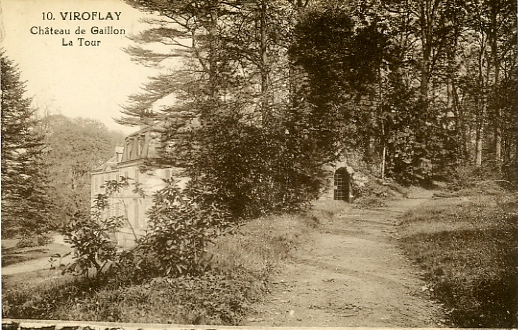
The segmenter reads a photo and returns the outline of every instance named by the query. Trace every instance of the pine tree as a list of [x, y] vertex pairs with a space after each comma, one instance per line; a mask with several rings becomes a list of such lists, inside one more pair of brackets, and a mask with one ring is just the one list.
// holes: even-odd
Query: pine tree
[[[167, 68], [173, 56], [182, 55], [184, 66], [152, 79], [142, 93], [130, 97], [130, 105], [124, 108], [124, 116], [118, 122], [129, 125], [152, 124], [163, 134], [159, 166], [179, 165], [185, 168], [193, 186], [191, 191], [204, 190], [204, 196], [212, 196], [227, 206], [235, 217], [253, 216], [274, 210], [298, 208], [318, 194], [322, 180], [321, 166], [329, 160], [328, 154], [334, 154], [328, 149], [319, 149], [312, 136], [322, 132], [310, 126], [307, 109], [291, 104], [289, 94], [290, 79], [294, 81], [295, 77], [291, 76], [288, 51], [295, 21], [305, 1], [296, 2], [264, 0], [257, 2], [244, 1], [226, 2], [217, 0], [164, 2], [153, 0], [137, 1], [136, 6], [141, 9], [157, 11], [166, 18], [159, 20], [160, 28], [150, 29], [134, 39], [141, 45], [155, 41], [169, 45], [173, 51], [160, 53], [138, 47], [130, 47], [128, 51], [134, 59], [147, 65], [161, 64]], [[156, 107], [156, 101], [165, 99], [174, 94], [176, 101], [168, 107]]]
[[50, 201], [46, 193], [47, 183], [42, 158], [44, 147], [42, 134], [36, 132], [37, 122], [35, 115], [35, 109], [31, 108], [31, 99], [23, 96], [26, 91], [25, 82], [20, 81], [20, 73], [16, 65], [2, 51], [0, 55], [1, 63], [1, 141], [2, 149], [1, 172], [2, 188], [1, 192], [2, 220], [2, 235], [9, 235], [17, 234], [27, 235], [33, 233], [40, 234], [48, 231], [48, 218], [50, 206]]

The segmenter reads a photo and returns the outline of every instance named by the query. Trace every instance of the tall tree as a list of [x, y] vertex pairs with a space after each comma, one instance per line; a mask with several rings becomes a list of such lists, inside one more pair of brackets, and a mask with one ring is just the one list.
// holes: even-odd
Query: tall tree
[[47, 147], [44, 159], [48, 168], [48, 174], [51, 183], [50, 188], [54, 197], [54, 213], [56, 217], [55, 221], [57, 225], [65, 223], [71, 218], [78, 214], [89, 215], [91, 206], [90, 195], [90, 172], [114, 156], [115, 146], [123, 146], [124, 138], [123, 134], [119, 132], [109, 131], [106, 126], [96, 120], [80, 118], [73, 119], [60, 115], [52, 115], [42, 118], [45, 134], [45, 140]]
[[25, 235], [32, 233], [45, 233], [49, 228], [49, 210], [52, 202], [47, 195], [47, 183], [46, 173], [42, 156], [45, 147], [43, 137], [36, 129], [38, 124], [35, 114], [35, 109], [31, 108], [31, 99], [24, 96], [26, 90], [24, 82], [20, 80], [20, 72], [12, 61], [6, 55], [2, 50], [0, 54], [1, 68], [1, 120], [2, 166], [1, 170], [2, 186], [2, 234], [11, 235], [19, 233]]
[[[250, 1], [173, 1], [142, 0], [134, 2], [143, 9], [157, 11], [162, 15], [158, 27], [145, 32], [135, 40], [145, 43], [158, 42], [174, 47], [174, 51], [158, 53], [140, 48], [129, 49], [135, 58], [146, 63], [171, 67], [171, 57], [183, 56], [185, 66], [151, 80], [144, 93], [133, 96], [122, 120], [134, 124], [150, 116], [166, 124], [160, 125], [163, 135], [163, 160], [170, 164], [181, 158], [194, 169], [193, 177], [213, 178], [213, 183], [222, 187], [233, 180], [227, 167], [230, 160], [220, 155], [222, 151], [240, 154], [229, 145], [237, 146], [255, 134], [259, 139], [247, 141], [258, 150], [247, 155], [243, 162], [264, 164], [264, 168], [275, 169], [260, 180], [268, 188], [296, 182], [289, 169], [311, 168], [314, 174], [322, 164], [332, 162], [345, 147], [363, 150], [367, 161], [380, 159], [387, 164], [387, 174], [403, 180], [443, 177], [472, 157], [481, 165], [483, 145], [493, 144], [503, 159], [514, 146], [505, 118], [512, 119], [512, 100], [504, 82], [514, 82], [514, 45], [509, 0], [500, 3], [490, 0], [460, 0], [392, 1], [364, 0], [315, 2], [272, 0]], [[155, 104], [169, 94], [174, 94], [178, 102], [158, 109]], [[224, 138], [217, 133], [218, 124], [237, 131]], [[257, 173], [258, 168], [242, 167], [241, 173]], [[221, 164], [222, 173], [208, 173], [216, 169], [209, 164]], [[242, 182], [236, 186], [246, 187], [255, 180], [245, 175], [247, 183]], [[273, 146], [282, 151], [262, 153]]]
[[[163, 143], [161, 162], [174, 165], [180, 158], [197, 188], [206, 187], [223, 199], [235, 215], [253, 215], [303, 202], [318, 192], [318, 167], [307, 162], [326, 162], [316, 157], [305, 157], [314, 151], [306, 124], [293, 125], [294, 110], [289, 101], [289, 62], [287, 53], [296, 9], [306, 3], [265, 0], [260, 2], [248, 1], [213, 1], [205, 2], [191, 1], [168, 3], [153, 1], [140, 1], [138, 5], [158, 11], [166, 17], [160, 30], [154, 29], [141, 35], [137, 40], [145, 41], [157, 40], [185, 49], [185, 64], [184, 69], [152, 81], [145, 92], [133, 98], [134, 102], [128, 115], [138, 119], [140, 112], [148, 113], [154, 102], [173, 89], [169, 86], [181, 86], [176, 92], [178, 102], [166, 108], [160, 114]], [[167, 56], [154, 54], [133, 47], [129, 52], [146, 62], [158, 60], [165, 64]], [[189, 126], [191, 133], [178, 134], [186, 131], [184, 126]]]
[[380, 80], [380, 71], [388, 60], [388, 41], [384, 31], [386, 27], [374, 10], [363, 8], [357, 8], [351, 3], [332, 1], [322, 5], [309, 8], [298, 23], [294, 32], [294, 42], [291, 47], [294, 62], [302, 69], [303, 84], [298, 87], [294, 97], [300, 100], [305, 100], [309, 104], [306, 108], [310, 131], [319, 133], [311, 136], [319, 149], [328, 152], [328, 156], [339, 154], [344, 148], [369, 149], [372, 138], [380, 137], [379, 116], [375, 110], [379, 101], [376, 94]]
[[487, 54], [485, 54], [489, 77], [488, 85], [489, 91], [488, 103], [494, 135], [494, 160], [499, 164], [503, 161], [502, 154], [503, 141], [502, 137], [503, 117], [503, 111], [505, 106], [501, 97], [502, 90], [502, 69], [506, 69], [503, 63], [510, 54], [512, 56], [516, 54], [516, 2], [508, 0], [503, 1], [489, 0], [484, 1], [474, 1], [476, 7], [481, 9], [476, 11], [481, 15], [473, 17], [478, 23], [477, 28], [478, 32], [486, 35], [487, 39], [488, 49]]
[[464, 50], [458, 52], [461, 59], [459, 69], [457, 73], [462, 82], [457, 93], [465, 95], [465, 99], [472, 105], [464, 108], [471, 111], [475, 133], [473, 159], [476, 166], [480, 166], [485, 162], [496, 163], [500, 167], [504, 163], [509, 161], [507, 148], [515, 143], [506, 143], [504, 137], [515, 130], [506, 125], [506, 119], [512, 118], [513, 106], [512, 99], [506, 97], [506, 89], [510, 86], [517, 87], [511, 83], [516, 75], [516, 10], [516, 4], [512, 1], [475, 0], [464, 2], [465, 11], [464, 30], [460, 45]]

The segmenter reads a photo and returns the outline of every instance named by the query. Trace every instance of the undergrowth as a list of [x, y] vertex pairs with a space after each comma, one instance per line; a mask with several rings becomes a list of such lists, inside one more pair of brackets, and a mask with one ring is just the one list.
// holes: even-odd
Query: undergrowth
[[388, 180], [384, 182], [371, 176], [370, 179], [361, 190], [356, 192], [357, 197], [354, 201], [354, 208], [367, 209], [385, 207], [388, 201], [407, 197], [409, 193], [409, 188], [401, 185], [396, 182]]
[[406, 253], [418, 263], [425, 272], [425, 280], [429, 282], [431, 290], [436, 299], [445, 304], [447, 313], [453, 325], [463, 327], [514, 327], [518, 326], [518, 232], [518, 194], [505, 193], [501, 189], [499, 194], [473, 195], [469, 197], [442, 199], [428, 202], [421, 207], [406, 214], [400, 230], [402, 246]]
[[205, 274], [198, 276], [181, 276], [176, 278], [135, 276], [132, 267], [115, 267], [99, 276], [90, 278], [66, 276], [57, 277], [52, 276], [35, 284], [28, 284], [9, 277], [4, 277], [2, 283], [2, 316], [9, 318], [32, 319], [58, 319], [67, 320], [193, 324], [238, 325], [251, 310], [252, 304], [261, 300], [268, 288], [268, 279], [271, 273], [281, 268], [290, 250], [307, 239], [307, 235], [310, 229], [318, 225], [318, 219], [313, 214], [303, 215], [293, 214], [272, 216], [253, 220], [240, 227], [236, 234], [223, 236], [217, 239], [209, 250], [211, 267]]

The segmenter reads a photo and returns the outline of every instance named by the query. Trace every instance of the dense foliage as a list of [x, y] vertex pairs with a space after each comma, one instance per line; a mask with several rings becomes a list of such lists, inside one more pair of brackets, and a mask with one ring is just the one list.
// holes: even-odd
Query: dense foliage
[[49, 228], [49, 212], [51, 205], [51, 199], [47, 196], [48, 186], [47, 169], [44, 164], [42, 157], [45, 147], [43, 136], [37, 129], [38, 123], [36, 119], [35, 110], [31, 106], [31, 100], [24, 96], [25, 91], [25, 83], [20, 80], [20, 73], [14, 63], [2, 51], [0, 55], [1, 65], [1, 122], [2, 164], [1, 168], [2, 194], [2, 235], [10, 236], [16, 234], [28, 235], [45, 233]]
[[149, 218], [146, 235], [140, 241], [134, 252], [134, 261], [138, 269], [148, 267], [147, 272], [169, 277], [190, 276], [198, 276], [204, 274], [210, 265], [207, 250], [208, 244], [227, 230], [230, 224], [229, 215], [215, 203], [202, 207], [200, 201], [199, 194], [194, 193], [189, 196], [182, 195], [180, 190], [173, 181], [169, 179], [167, 186], [154, 194], [154, 204], [148, 213]]
[[90, 196], [91, 192], [90, 174], [92, 170], [112, 157], [116, 146], [122, 146], [124, 139], [122, 133], [108, 130], [105, 125], [95, 120], [82, 118], [69, 118], [62, 115], [48, 115], [43, 117], [40, 125], [45, 135], [45, 142], [48, 147], [44, 158], [48, 171], [48, 176], [50, 180], [50, 192], [53, 197], [54, 205], [53, 212], [54, 216], [52, 221], [55, 226], [64, 225], [81, 214], [82, 217], [89, 216], [91, 204]]
[[[515, 102], [516, 92], [510, 99], [504, 91], [509, 85], [516, 89], [516, 21], [511, 18], [517, 9], [510, 2], [484, 1], [388, 1], [364, 1], [336, 2], [332, 1], [309, 7], [296, 26], [294, 53], [310, 80], [307, 94], [314, 106], [324, 109], [327, 116], [342, 121], [346, 127], [341, 143], [361, 148], [369, 162], [381, 163], [382, 175], [409, 182], [437, 179], [454, 179], [457, 170], [469, 164], [481, 166], [483, 162], [496, 164], [497, 171], [516, 163], [516, 133]], [[349, 101], [352, 93], [356, 93], [356, 99]], [[510, 179], [516, 179], [511, 173], [507, 173]], [[338, 109], [339, 117], [331, 109]], [[514, 137], [507, 141], [503, 136]], [[354, 38], [362, 38], [359, 44]]]
[[[122, 225], [124, 221], [122, 217], [111, 217], [107, 218], [101, 217], [100, 213], [94, 213], [92, 217], [79, 214], [68, 222], [63, 230], [65, 234], [65, 242], [69, 243], [74, 250], [73, 258], [73, 262], [66, 267], [65, 272], [77, 275], [84, 275], [88, 278], [92, 272], [97, 275], [104, 271], [106, 266], [110, 266], [117, 256], [117, 247], [116, 243], [113, 239], [113, 235]], [[99, 204], [107, 205], [105, 200], [106, 196], [100, 195], [94, 201], [97, 206], [97, 210], [100, 211], [105, 207], [99, 207]]]
[[[517, 9], [509, 2], [481, 1], [350, 1], [306, 2], [261, 0], [255, 3], [244, 1], [179, 1], [169, 2], [143, 0], [129, 2], [142, 10], [159, 12], [162, 17], [154, 27], [134, 38], [139, 44], [127, 50], [135, 59], [148, 65], [165, 66], [174, 69], [152, 80], [143, 93], [132, 96], [120, 122], [128, 124], [159, 125], [163, 140], [161, 166], [183, 165], [196, 184], [208, 186], [236, 216], [251, 216], [276, 210], [296, 208], [318, 195], [326, 175], [322, 169], [344, 155], [344, 150], [355, 150], [374, 168], [380, 168], [374, 175], [393, 178], [405, 183], [426, 183], [433, 179], [455, 180], [459, 170], [472, 164], [494, 163], [497, 171], [514, 180], [510, 170], [516, 162], [515, 93], [508, 93], [508, 86], [516, 86], [516, 21], [511, 18]], [[158, 42], [170, 46], [171, 51], [158, 52], [146, 46]], [[159, 108], [155, 104], [172, 96], [174, 100]]]

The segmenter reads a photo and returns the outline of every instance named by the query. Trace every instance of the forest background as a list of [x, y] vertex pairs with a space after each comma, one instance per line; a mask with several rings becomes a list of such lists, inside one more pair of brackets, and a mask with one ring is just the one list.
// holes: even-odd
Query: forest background
[[[451, 182], [471, 176], [474, 171], [483, 176], [494, 175], [502, 179], [516, 179], [516, 9], [512, 1], [396, 1], [389, 2], [369, 1], [265, 1], [242, 1], [137, 1], [129, 3], [142, 10], [160, 14], [150, 29], [133, 38], [135, 44], [126, 50], [141, 64], [162, 68], [163, 73], [150, 81], [141, 94], [131, 96], [118, 122], [134, 126], [149, 125], [160, 131], [162, 138], [161, 159], [151, 166], [184, 166], [194, 185], [202, 185], [236, 216], [254, 216], [280, 209], [290, 209], [317, 197], [325, 184], [323, 167], [351, 154], [372, 174], [406, 183], [429, 182], [434, 179]], [[27, 190], [28, 181], [54, 182], [54, 200], [63, 214], [53, 218], [65, 219], [76, 211], [87, 212], [88, 171], [108, 158], [108, 150], [121, 141], [122, 136], [96, 136], [103, 129], [91, 121], [71, 121], [85, 134], [84, 147], [77, 148], [65, 138], [58, 144], [52, 139], [66, 132], [57, 128], [67, 126], [68, 119], [46, 116], [37, 124], [26, 100], [17, 100], [21, 108], [12, 110], [4, 97], [3, 108], [3, 201], [21, 194], [38, 194], [39, 189]], [[14, 133], [21, 125], [41, 135], [39, 142], [28, 142]], [[25, 158], [22, 162], [41, 162], [13, 172], [8, 156]], [[69, 171], [69, 182], [57, 184], [52, 175]], [[158, 109], [153, 104], [172, 96], [175, 101]], [[9, 116], [22, 116], [21, 122], [9, 128]], [[4, 208], [5, 229], [10, 221], [9, 208]], [[156, 44], [167, 45], [162, 52], [153, 51]], [[66, 154], [74, 156], [58, 161], [52, 159]], [[38, 175], [28, 173], [30, 168], [38, 168]], [[95, 133], [86, 139], [88, 129]], [[82, 201], [75, 199], [79, 189]], [[67, 195], [73, 201], [62, 201]], [[184, 65], [176, 65], [180, 57]]]

